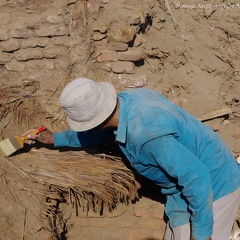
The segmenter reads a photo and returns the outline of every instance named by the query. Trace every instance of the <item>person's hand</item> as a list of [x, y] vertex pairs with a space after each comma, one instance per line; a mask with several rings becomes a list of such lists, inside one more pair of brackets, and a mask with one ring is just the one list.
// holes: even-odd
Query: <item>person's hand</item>
[[35, 143], [35, 141], [36, 141], [46, 144], [54, 144], [53, 134], [50, 130], [46, 129], [43, 131], [37, 134], [31, 134], [32, 130], [33, 131], [37, 129], [31, 129], [29, 130], [25, 132], [24, 132], [22, 136], [27, 136], [28, 138], [31, 142], [31, 143]]

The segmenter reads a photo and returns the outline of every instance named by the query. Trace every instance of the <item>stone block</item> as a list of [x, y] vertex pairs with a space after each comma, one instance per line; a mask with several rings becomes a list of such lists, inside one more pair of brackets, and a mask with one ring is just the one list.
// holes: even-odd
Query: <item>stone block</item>
[[26, 67], [31, 73], [31, 69], [37, 70], [41, 70], [46, 69], [51, 70], [55, 69], [54, 63], [53, 61], [49, 61], [49, 60], [44, 59], [42, 60], [30, 60], [26, 62]]
[[134, 208], [134, 212], [135, 216], [140, 217], [148, 217], [152, 214], [149, 213], [149, 209], [147, 208]]
[[54, 24], [62, 23], [63, 22], [63, 18], [59, 16], [50, 15], [52, 16], [47, 16], [47, 22]]
[[123, 42], [109, 42], [108, 44], [108, 48], [109, 50], [120, 51], [124, 51], [128, 50], [128, 44]]
[[3, 65], [7, 63], [12, 61], [13, 58], [13, 54], [9, 53], [3, 52], [0, 51], [0, 65]]
[[59, 58], [55, 60], [55, 68], [58, 69], [67, 69], [69, 65], [69, 60], [65, 58]]
[[[80, 237], [77, 239], [87, 239], [91, 240], [92, 239], [94, 240], [99, 239], [103, 239], [103, 237], [104, 229], [102, 228], [86, 227], [88, 228], [83, 228], [79, 229], [78, 237]], [[68, 236], [70, 240], [70, 236], [71, 232], [70, 231], [68, 235], [67, 233], [67, 238]]]
[[153, 209], [152, 213], [152, 217], [159, 220], [163, 220], [164, 218], [164, 211], [165, 209], [164, 204], [159, 203], [154, 205], [153, 205], [152, 209]]
[[35, 31], [36, 35], [36, 36], [43, 37], [49, 37], [60, 36], [64, 36], [68, 34], [68, 31], [66, 27], [64, 26], [45, 26]]
[[128, 43], [132, 41], [136, 33], [137, 29], [136, 27], [130, 26], [121, 26], [113, 24], [107, 33], [107, 35], [108, 41], [119, 42], [123, 42]]
[[0, 28], [0, 41], [4, 41], [9, 39], [10, 35], [8, 29], [2, 28]]
[[91, 218], [90, 221], [90, 225], [93, 227], [101, 228], [105, 228], [112, 225], [111, 220], [109, 218], [105, 217], [106, 218]]
[[152, 230], [146, 229], [133, 228], [131, 229], [124, 229], [124, 238], [122, 239], [133, 240], [141, 240], [152, 239], [156, 240], [153, 237], [154, 232]]
[[56, 37], [52, 37], [50, 41], [50, 43], [56, 46], [67, 47], [67, 48], [70, 47], [70, 37], [66, 36], [60, 36]]
[[135, 216], [140, 217], [151, 217], [152, 211], [153, 202], [150, 199], [146, 198], [141, 198], [139, 202], [136, 202], [133, 206], [133, 211]]
[[130, 208], [132, 207], [130, 205], [126, 205], [122, 203], [123, 204], [118, 204], [118, 205], [113, 211], [109, 212], [110, 211], [105, 211], [103, 214], [104, 217], [108, 217], [113, 219], [114, 218], [121, 216]]
[[101, 52], [96, 55], [98, 55], [97, 60], [99, 62], [109, 62], [116, 61], [118, 60], [117, 53], [114, 51], [106, 50], [105, 50], [101, 51]]
[[143, 13], [142, 13], [136, 9], [137, 10], [129, 9], [126, 11], [120, 11], [119, 13], [121, 20], [122, 20], [127, 23], [129, 24], [127, 25], [137, 25], [141, 24], [142, 21], [145, 21], [143, 20], [144, 16], [143, 18]]
[[160, 220], [154, 219], [155, 218], [150, 218], [144, 217], [146, 218], [139, 218], [137, 224], [138, 227], [142, 229], [158, 230], [160, 230]]
[[106, 38], [106, 34], [103, 34], [99, 32], [94, 32], [93, 36], [93, 40], [95, 41], [99, 41]]
[[94, 44], [96, 47], [96, 52], [100, 52], [100, 51], [108, 49], [107, 48], [107, 46], [108, 42], [106, 38], [104, 39], [103, 39], [99, 41], [95, 41]]
[[25, 39], [26, 39], [32, 36], [33, 35], [32, 32], [27, 26], [23, 25], [17, 25], [19, 26], [14, 26], [16, 27], [12, 29], [12, 35], [14, 38]]
[[43, 52], [45, 58], [49, 59], [53, 59], [63, 56], [67, 56], [68, 54], [68, 50], [66, 48], [62, 47], [54, 47], [52, 48], [44, 49]]
[[107, 71], [107, 72], [111, 72], [112, 68], [112, 63], [110, 62], [105, 62], [107, 63], [102, 63], [100, 66], [101, 69]]
[[109, 228], [105, 228], [103, 232], [103, 239], [106, 240], [113, 240], [118, 239], [118, 240], [122, 239], [126, 239], [124, 237], [124, 231], [123, 229], [119, 229], [119, 228], [115, 230], [114, 227], [107, 227]]
[[22, 62], [16, 61], [18, 60], [14, 59], [10, 62], [8, 64], [7, 62], [5, 66], [8, 71], [19, 72], [24, 72], [26, 68], [26, 64]]
[[115, 73], [133, 73], [134, 69], [135, 69], [135, 65], [131, 62], [117, 61], [119, 62], [113, 62], [112, 65], [112, 71]]
[[22, 39], [21, 46], [23, 48], [34, 48], [39, 47], [43, 48], [43, 47], [47, 46], [47, 45], [49, 41], [47, 38], [31, 38], [23, 40]]
[[96, 31], [104, 34], [105, 33], [106, 33], [109, 28], [109, 24], [102, 20], [97, 21], [96, 23], [94, 23], [93, 27], [93, 31]]
[[142, 50], [138, 49], [139, 50], [129, 50], [125, 52], [119, 52], [118, 55], [119, 60], [124, 61], [132, 61], [134, 62], [142, 60], [144, 57], [144, 55]]
[[20, 49], [20, 45], [18, 41], [15, 39], [9, 39], [9, 40], [1, 42], [0, 43], [0, 47], [3, 52], [13, 52], [19, 49]]
[[21, 49], [15, 52], [14, 53], [15, 58], [19, 61], [37, 60], [39, 60], [43, 59], [44, 55], [42, 49]]
[[147, 79], [146, 75], [139, 75], [135, 76], [137, 75], [132, 76], [121, 74], [118, 78], [120, 85], [123, 87], [131, 88], [142, 87], [146, 85], [147, 85]]
[[156, 231], [153, 232], [152, 239], [157, 240], [163, 240], [164, 235], [165, 231], [165, 225], [167, 225], [163, 222], [162, 224], [161, 222], [160, 230]]
[[79, 218], [74, 218], [73, 217], [74, 221], [73, 223], [71, 217], [68, 221], [68, 224], [73, 224], [74, 226], [81, 227], [90, 227], [91, 225], [90, 218], [88, 219], [89, 218], [85, 218], [77, 217]]
[[141, 44], [142, 46], [142, 37], [140, 35], [136, 35], [136, 37], [135, 37], [133, 46], [136, 47], [140, 46]]
[[122, 228], [131, 228], [135, 226], [138, 220], [138, 217], [136, 217], [132, 215], [128, 214], [123, 214], [125, 215], [120, 216], [117, 218], [115, 218], [115, 223]]

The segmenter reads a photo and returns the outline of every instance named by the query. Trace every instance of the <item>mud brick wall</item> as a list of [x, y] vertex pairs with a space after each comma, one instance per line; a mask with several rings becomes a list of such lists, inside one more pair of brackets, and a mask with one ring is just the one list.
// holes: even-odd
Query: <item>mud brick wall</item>
[[[95, 49], [92, 64], [95, 68], [99, 69], [103, 76], [110, 76], [106, 78], [113, 83], [113, 84], [121, 89], [121, 87], [140, 87], [146, 85], [147, 81], [147, 78], [145, 74], [141, 72], [141, 68], [145, 63], [145, 58], [148, 53], [145, 49], [145, 44], [143, 37], [152, 25], [152, 13], [151, 9], [155, 6], [155, 1], [137, 1], [138, 6], [136, 8], [136, 1], [131, 1], [130, 2], [123, 1], [119, 9], [112, 8], [111, 4], [106, 4], [103, 9], [99, 14], [97, 21], [93, 22], [93, 28], [92, 38]], [[115, 18], [109, 18], [109, 12], [116, 12]]]
[[91, 212], [90, 211], [87, 215], [86, 212], [81, 212], [79, 217], [71, 217], [68, 221], [68, 226], [73, 226], [73, 228], [69, 227], [66, 235], [67, 239], [75, 240], [80, 239], [89, 239], [113, 240], [117, 239], [122, 240], [124, 239], [129, 240], [162, 240], [164, 234], [165, 228], [165, 224], [163, 218], [164, 206], [160, 202], [154, 201], [148, 198], [144, 197], [134, 204], [128, 206], [119, 204], [116, 210], [111, 213], [104, 213], [102, 216], [98, 214]]
[[[99, 64], [99, 68], [111, 73], [117, 74], [118, 76], [119, 83], [127, 87], [137, 87], [144, 86], [147, 80], [145, 75], [136, 75], [135, 74], [133, 78], [130, 74], [136, 73], [136, 67], [140, 66], [144, 60], [144, 54], [142, 46], [141, 48], [142, 41], [141, 37], [137, 32], [139, 27], [130, 26], [119, 24], [112, 24], [109, 28], [109, 30], [107, 26], [104, 27], [104, 23], [98, 22], [97, 26], [94, 28], [94, 32], [93, 37], [96, 48], [96, 59]], [[140, 17], [138, 14], [135, 19], [131, 20], [134, 22], [134, 20], [140, 25]]]
[[[65, 13], [64, 5], [59, 4], [56, 0], [55, 8], [51, 8], [51, 5], [47, 5], [35, 4], [31, 2], [25, 4], [21, 3], [14, 3], [10, 1], [10, 2], [3, 5], [2, 11], [8, 11], [8, 18], [2, 17], [2, 23], [0, 29], [0, 67], [2, 71], [1, 76], [1, 84], [8, 84], [13, 77], [20, 86], [25, 81], [31, 81], [48, 82], [50, 88], [57, 81], [62, 81], [66, 75], [66, 70], [69, 63], [70, 40], [69, 28], [67, 24], [67, 17]], [[13, 13], [15, 12], [10, 9], [18, 9], [18, 14]], [[44, 83], [42, 88], [48, 88]]]
[[[3, 5], [3, 11], [8, 11], [8, 17], [2, 17], [3, 21], [0, 27], [0, 68], [2, 69], [1, 78], [3, 82], [7, 82], [12, 78], [18, 78], [20, 84], [24, 81], [48, 81], [49, 86], [54, 83], [54, 85], [64, 83], [76, 77], [87, 76], [98, 80], [101, 78], [111, 82], [118, 87], [118, 82], [124, 86], [137, 87], [145, 85], [147, 80], [145, 75], [139, 70], [144, 63], [144, 59], [146, 54], [142, 37], [152, 25], [152, 14], [151, 10], [156, 2], [152, 0], [138, 1], [138, 8], [135, 1], [121, 1], [121, 10], [115, 9], [113, 4], [108, 1], [70, 1], [61, 1], [53, 1], [46, 4], [32, 1], [24, 3], [18, 3], [10, 2]], [[19, 14], [9, 14], [11, 8], [19, 8]], [[115, 12], [116, 14], [108, 14]]]

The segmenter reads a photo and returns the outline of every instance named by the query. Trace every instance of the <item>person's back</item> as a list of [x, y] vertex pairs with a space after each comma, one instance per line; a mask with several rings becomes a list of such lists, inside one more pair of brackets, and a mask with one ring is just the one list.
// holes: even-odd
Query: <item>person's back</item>
[[180, 226], [186, 224], [191, 218], [193, 235], [198, 237], [210, 234], [213, 221], [212, 202], [235, 191], [240, 185], [240, 170], [229, 148], [211, 128], [205, 125], [184, 110], [161, 95], [149, 89], [136, 89], [123, 92], [119, 94], [120, 101], [119, 122], [116, 139], [126, 131], [125, 142], [120, 141], [119, 146], [127, 157], [134, 168], [142, 175], [153, 181], [156, 184], [162, 187], [162, 193], [167, 195], [166, 212], [170, 222], [171, 227]]
[[[207, 126], [178, 106], [163, 96], [149, 89], [142, 88], [122, 92], [118, 95], [124, 103], [124, 111], [127, 127], [127, 138], [131, 145], [141, 145], [148, 141], [159, 137], [163, 138], [170, 135], [174, 137], [178, 142], [188, 150], [207, 167], [210, 173], [214, 199], [215, 200], [235, 190], [240, 184], [240, 171], [234, 158], [230, 150], [224, 141], [213, 130], [213, 129]], [[156, 146], [156, 148], [161, 148], [161, 146]]]

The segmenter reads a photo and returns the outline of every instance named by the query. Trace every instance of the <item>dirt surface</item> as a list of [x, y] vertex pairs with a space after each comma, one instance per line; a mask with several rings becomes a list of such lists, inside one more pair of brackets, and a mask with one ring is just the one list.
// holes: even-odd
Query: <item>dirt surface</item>
[[[86, 1], [87, 28], [82, 32], [82, 26], [78, 26], [80, 38], [75, 37], [76, 32], [70, 23], [71, 7], [78, 1], [16, 1], [11, 1], [0, 0], [1, 14], [1, 38], [4, 33], [3, 29], [18, 29], [17, 33], [27, 34], [24, 28], [16, 27], [28, 25], [28, 29], [32, 31], [45, 24], [46, 17], [58, 14], [63, 20], [62, 24], [70, 31], [65, 40], [69, 44], [70, 54], [63, 54], [51, 70], [51, 57], [46, 63], [41, 57], [41, 68], [31, 68], [28, 64], [28, 71], [21, 71], [21, 66], [28, 61], [15, 63], [19, 70], [9, 70], [12, 65], [1, 63], [3, 57], [7, 57], [17, 49], [14, 41], [11, 46], [15, 49], [4, 53], [5, 41], [0, 41], [2, 54], [0, 58], [0, 105], [1, 109], [0, 116], [1, 120], [0, 127], [1, 140], [21, 133], [30, 128], [43, 124], [52, 130], [56, 131], [67, 128], [63, 113], [58, 104], [58, 96], [64, 84], [75, 77], [84, 76], [98, 80], [97, 75], [111, 82], [121, 90], [127, 88], [129, 83], [118, 82], [119, 74], [108, 71], [99, 65], [91, 58], [84, 62], [84, 57], [92, 48], [94, 44], [91, 40], [94, 25], [99, 20], [104, 19], [108, 22], [124, 22], [128, 24], [129, 16], [140, 16], [140, 26], [144, 27], [138, 34], [141, 38], [141, 48], [144, 52], [144, 59], [136, 64], [134, 72], [129, 74], [133, 77], [145, 75], [146, 82], [145, 86], [161, 93], [181, 106], [199, 119], [207, 114], [220, 112], [220, 115], [213, 115], [204, 123], [212, 127], [226, 142], [232, 151], [235, 158], [239, 160], [240, 150], [240, 22], [240, 3], [235, 1], [216, 1], [212, 4], [207, 1], [162, 1], [147, 0], [138, 2], [134, 0], [128, 1]], [[0, 209], [1, 213], [0, 222], [0, 240], [25, 239], [23, 240], [44, 239], [53, 239], [54, 232], [49, 232], [42, 228], [50, 225], [46, 221], [47, 204], [45, 192], [49, 187], [25, 175], [24, 166], [35, 166], [41, 159], [41, 155], [52, 151], [57, 155], [62, 152], [48, 149], [26, 146], [25, 150], [9, 158], [0, 156], [1, 165], [0, 170]], [[74, 231], [74, 216], [67, 221], [68, 209], [62, 218], [62, 223], [57, 227], [63, 231], [67, 229]], [[15, 38], [21, 46], [28, 36], [20, 38]], [[226, 107], [231, 110], [230, 114], [221, 113]], [[59, 239], [75, 239], [67, 236], [62, 237], [60, 233]], [[76, 63], [76, 53], [82, 61]], [[54, 37], [47, 36], [48, 40], [54, 41]], [[74, 45], [81, 44], [75, 51]], [[54, 18], [55, 23], [59, 18]]]

